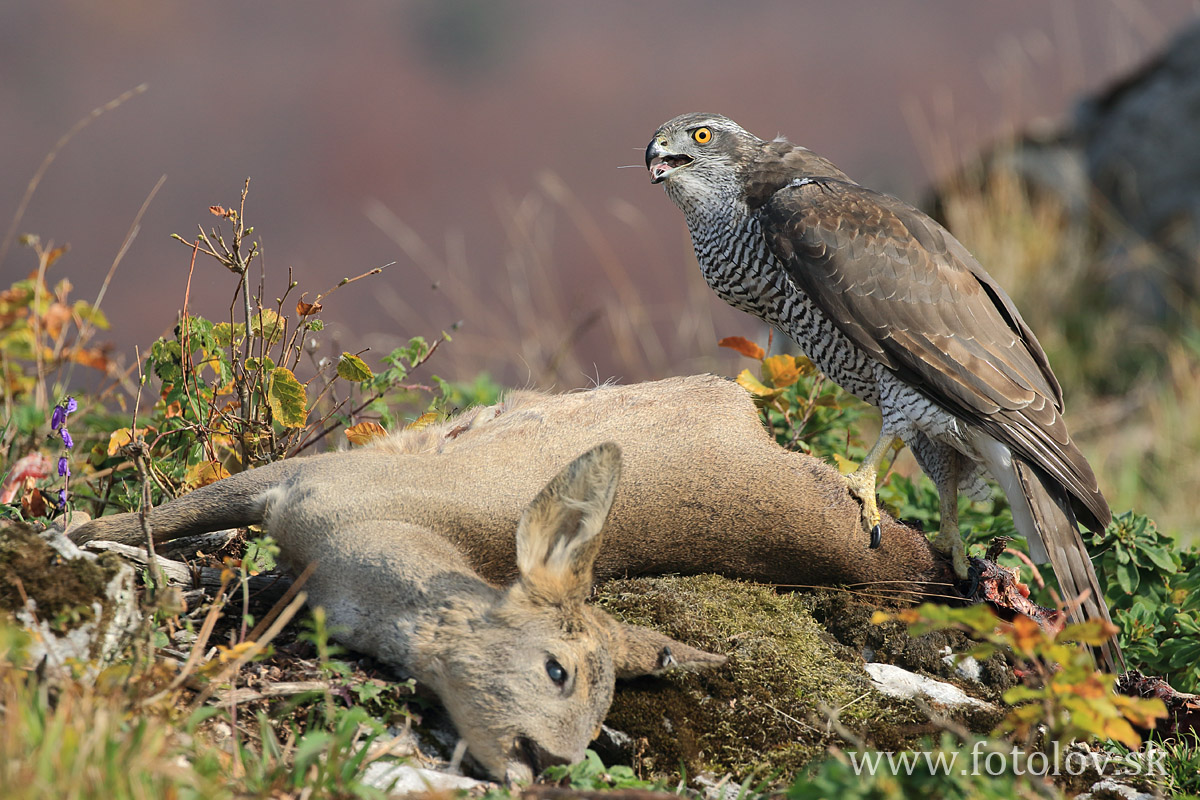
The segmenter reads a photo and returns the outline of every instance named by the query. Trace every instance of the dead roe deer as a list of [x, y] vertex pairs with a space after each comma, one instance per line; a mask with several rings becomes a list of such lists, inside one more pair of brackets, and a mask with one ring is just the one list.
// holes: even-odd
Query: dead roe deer
[[[526, 779], [549, 763], [579, 760], [610, 707], [615, 678], [656, 672], [670, 666], [705, 667], [724, 661], [651, 631], [623, 624], [584, 603], [595, 577], [716, 572], [732, 577], [792, 585], [870, 584], [906, 592], [948, 574], [923, 535], [885, 518], [881, 549], [862, 548], [858, 506], [827, 464], [780, 448], [763, 427], [748, 393], [732, 382], [710, 375], [558, 394], [517, 391], [495, 406], [475, 408], [423, 430], [400, 432], [360, 449], [286, 460], [226, 478], [152, 510], [147, 520], [156, 540], [265, 522], [288, 568], [297, 573], [318, 562], [305, 588], [311, 605], [323, 606], [342, 643], [402, 669], [437, 692], [475, 759], [495, 778]], [[123, 514], [90, 521], [70, 532], [78, 542], [104, 538], [135, 545], [144, 537], [137, 514]]]

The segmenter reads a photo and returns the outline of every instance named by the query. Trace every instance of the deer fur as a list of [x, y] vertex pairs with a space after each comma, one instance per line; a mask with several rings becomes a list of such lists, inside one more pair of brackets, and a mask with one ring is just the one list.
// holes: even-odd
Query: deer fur
[[[766, 431], [748, 394], [736, 384], [709, 375], [559, 394], [519, 391], [494, 406], [475, 408], [419, 431], [402, 431], [363, 448], [278, 462], [216, 482], [150, 511], [148, 522], [156, 540], [264, 522], [294, 572], [319, 563], [306, 586], [310, 604], [323, 606], [342, 643], [400, 667], [437, 692], [476, 761], [496, 778], [526, 778], [548, 763], [578, 760], [598, 730], [611, 701], [615, 679], [657, 672], [671, 665], [705, 667], [724, 660], [648, 630], [624, 624], [583, 603], [594, 580], [619, 576], [716, 572], [732, 577], [790, 585], [868, 584], [877, 591], [911, 592], [948, 575], [923, 535], [885, 518], [881, 548], [871, 550], [859, 525], [859, 509], [835, 471], [818, 460], [781, 449]], [[143, 536], [138, 515], [125, 514], [90, 521], [70, 532], [77, 542], [104, 538], [135, 545]], [[551, 660], [568, 676], [557, 686]]]

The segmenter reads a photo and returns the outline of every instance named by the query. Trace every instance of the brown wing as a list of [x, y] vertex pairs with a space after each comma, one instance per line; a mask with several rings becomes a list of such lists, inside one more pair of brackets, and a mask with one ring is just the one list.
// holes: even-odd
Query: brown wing
[[894, 198], [843, 180], [817, 178], [795, 181], [771, 195], [757, 211], [768, 244], [795, 284], [847, 337], [920, 392], [970, 424], [976, 424], [1057, 480], [1081, 504], [1081, 517], [1091, 530], [1106, 525], [1111, 515], [1087, 461], [1071, 441], [1062, 418], [1062, 393], [1042, 348], [1005, 293], [956, 239], [926, 215]]

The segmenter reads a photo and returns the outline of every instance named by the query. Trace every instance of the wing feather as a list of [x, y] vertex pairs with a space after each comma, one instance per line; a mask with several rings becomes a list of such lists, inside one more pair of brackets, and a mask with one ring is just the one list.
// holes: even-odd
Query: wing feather
[[977, 424], [1059, 482], [1075, 498], [1089, 527], [1105, 526], [1111, 517], [1089, 464], [1069, 438], [1062, 417], [1062, 392], [1040, 345], [1008, 297], [963, 246], [931, 218], [896, 199], [845, 180], [822, 178], [790, 183], [772, 194], [764, 193], [756, 211], [769, 246], [794, 283], [854, 343], [935, 402], [971, 424]]

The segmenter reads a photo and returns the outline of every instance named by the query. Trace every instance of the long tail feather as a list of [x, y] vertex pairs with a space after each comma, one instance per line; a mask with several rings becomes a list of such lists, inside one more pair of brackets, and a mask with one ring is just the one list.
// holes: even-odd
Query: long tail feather
[[[1080, 534], [1078, 524], [1065, 493], [1058, 487], [1047, 483], [1035, 468], [1019, 459], [1012, 459], [1036, 532], [1021, 531], [1029, 538], [1031, 532], [1039, 535], [1059, 583], [1064, 602], [1072, 603], [1087, 589], [1089, 594], [1070, 616], [1071, 622], [1081, 622], [1090, 619], [1100, 618], [1111, 623], [1111, 619], [1094, 569]], [[1125, 663], [1118, 644], [1112, 641], [1100, 647], [1097, 657], [1107, 672], [1120, 673], [1125, 670]]]

